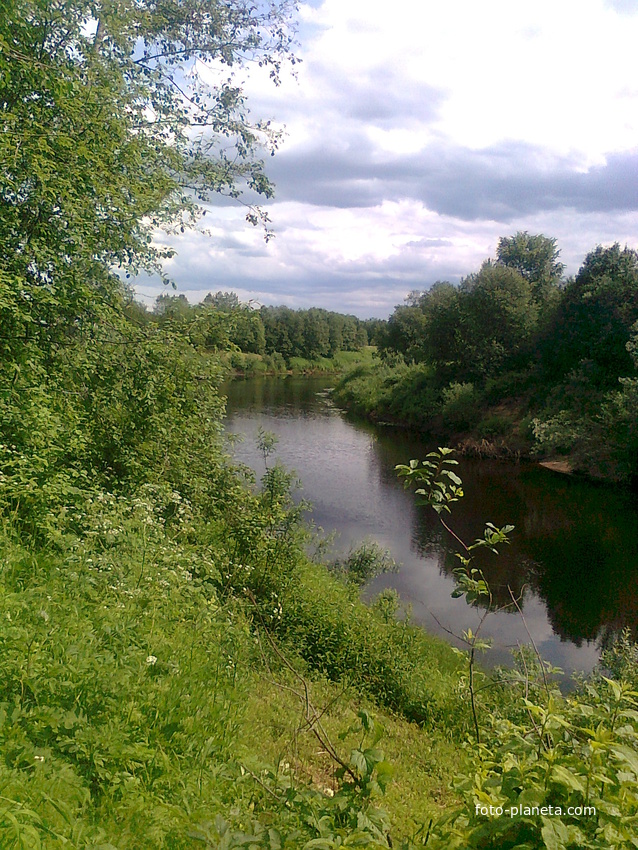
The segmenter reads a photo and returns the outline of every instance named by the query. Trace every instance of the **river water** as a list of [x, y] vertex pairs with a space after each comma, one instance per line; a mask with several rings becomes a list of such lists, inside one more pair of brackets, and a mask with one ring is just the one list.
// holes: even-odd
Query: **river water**
[[[497, 556], [486, 554], [479, 563], [499, 604], [511, 602], [508, 588], [521, 597], [524, 619], [511, 608], [488, 617], [482, 632], [494, 642], [484, 660], [487, 664], [509, 663], [511, 648], [529, 642], [528, 629], [543, 657], [566, 673], [591, 670], [607, 642], [626, 626], [636, 635], [638, 620], [638, 503], [634, 495], [607, 485], [598, 485], [563, 476], [530, 463], [513, 464], [461, 459], [458, 471], [464, 482], [465, 497], [455, 506], [448, 522], [466, 543], [482, 535], [485, 522], [515, 525], [510, 544]], [[377, 577], [363, 593], [370, 598], [386, 587], [395, 587], [414, 621], [454, 642], [448, 633], [477, 628], [478, 611], [450, 596], [454, 586], [452, 571], [457, 564], [452, 540], [430, 508], [416, 506], [414, 495], [404, 490], [395, 473], [394, 465], [422, 457], [435, 447], [411, 432], [357, 421], [332, 406], [325, 391], [335, 379], [286, 377], [239, 380], [227, 383], [227, 432], [243, 438], [231, 448], [236, 459], [262, 474], [265, 468], [255, 441], [260, 427], [278, 436], [276, 456], [301, 479], [300, 497], [313, 503], [310, 519], [327, 533], [336, 532], [331, 548], [334, 554], [343, 554], [364, 540], [373, 540], [389, 550], [400, 571]]]

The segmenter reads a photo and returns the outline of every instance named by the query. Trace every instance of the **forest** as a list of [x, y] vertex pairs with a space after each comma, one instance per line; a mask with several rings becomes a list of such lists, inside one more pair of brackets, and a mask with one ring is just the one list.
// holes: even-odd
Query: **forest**
[[274, 374], [290, 371], [309, 372], [321, 370], [335, 371], [360, 359], [355, 354], [368, 346], [368, 327], [378, 325], [374, 320], [363, 321], [354, 316], [318, 308], [294, 310], [285, 306], [272, 307], [241, 303], [235, 292], [220, 292], [206, 294], [199, 304], [191, 305], [185, 296], [164, 293], [157, 297], [152, 312], [146, 311], [138, 301], [131, 304], [140, 321], [171, 328], [193, 339], [206, 351], [216, 352], [229, 367], [245, 375]]
[[[291, 55], [293, 5], [191, 0], [92, 2], [4, 0], [0, 17], [0, 161], [3, 178], [0, 200], [0, 841], [3, 850], [116, 850], [208, 848], [464, 847], [635, 848], [638, 802], [636, 649], [627, 636], [619, 639], [595, 674], [564, 696], [534, 648], [520, 651], [513, 670], [486, 674], [475, 663], [484, 646], [478, 633], [466, 633], [461, 653], [412, 624], [391, 593], [363, 604], [360, 585], [384, 565], [382, 553], [368, 548], [332, 565], [308, 555], [311, 533], [291, 492], [292, 475], [274, 460], [270, 435], [259, 437], [267, 471], [261, 481], [230, 459], [224, 438], [223, 351], [240, 349], [239, 331], [255, 330], [255, 346], [282, 358], [317, 354], [364, 344], [364, 326], [320, 311], [249, 310], [234, 303], [192, 309], [170, 296], [151, 320], [131, 297], [127, 275], [156, 270], [169, 252], [152, 240], [156, 229], [192, 226], [212, 195], [272, 194], [261, 156], [278, 141], [269, 124], [251, 120], [232, 69], [255, 61], [270, 69], [274, 82]], [[533, 361], [526, 346], [545, 311], [544, 288], [505, 267], [487, 266], [460, 290], [436, 289], [407, 310], [428, 322], [430, 306], [455, 304], [465, 322], [469, 303], [508, 313], [499, 280], [528, 302], [524, 320], [517, 301], [508, 334], [481, 348], [480, 333], [468, 337], [472, 358], [452, 347], [441, 365], [414, 355], [397, 367], [400, 374], [453, 375], [461, 387], [497, 379], [500, 366], [525, 372]], [[397, 470], [452, 530], [454, 503], [462, 497], [462, 472], [446, 449]], [[487, 524], [481, 540], [461, 542], [456, 595], [487, 617], [494, 604], [473, 557], [506, 545], [511, 529]], [[600, 280], [630, 280], [635, 264], [631, 252], [599, 253], [603, 266], [616, 256], [622, 276], [596, 276], [596, 256], [558, 309], [581, 311], [578, 292], [590, 285], [592, 304], [611, 296]], [[191, 59], [214, 60], [228, 76], [186, 101], [180, 82]], [[619, 389], [603, 382], [590, 368], [612, 417], [635, 397], [631, 370]], [[559, 381], [572, 381], [577, 397], [582, 339], [568, 340]], [[306, 335], [293, 335], [269, 343], [271, 329], [294, 325], [302, 316]], [[248, 224], [269, 228], [267, 215], [247, 195]], [[629, 327], [632, 312], [619, 306], [614, 327]], [[615, 338], [608, 348], [587, 357], [620, 357]]]
[[365, 415], [412, 425], [440, 439], [457, 441], [466, 452], [489, 456], [531, 456], [563, 460], [566, 467], [605, 480], [635, 483], [638, 469], [638, 253], [617, 243], [594, 248], [586, 257], [576, 277], [564, 279], [555, 238], [520, 232], [499, 240], [496, 256], [456, 285], [440, 281], [427, 290], [411, 292], [404, 305], [397, 307], [379, 337], [379, 361], [344, 376], [335, 393], [338, 401]]

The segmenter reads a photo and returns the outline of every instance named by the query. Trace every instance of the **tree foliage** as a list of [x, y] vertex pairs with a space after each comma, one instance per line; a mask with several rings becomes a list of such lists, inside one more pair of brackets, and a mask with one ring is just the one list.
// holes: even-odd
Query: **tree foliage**
[[378, 337], [383, 364], [377, 369], [347, 375], [336, 388], [336, 399], [373, 418], [389, 417], [446, 437], [463, 433], [467, 450], [515, 454], [522, 452], [569, 456], [572, 468], [606, 480], [638, 482], [638, 446], [636, 434], [636, 384], [635, 331], [638, 320], [638, 251], [621, 245], [599, 246], [587, 255], [576, 277], [565, 282], [555, 238], [520, 232], [499, 240], [497, 255], [456, 285], [439, 281], [425, 291], [413, 290], [395, 311]]
[[610, 247], [599, 246], [588, 254], [576, 278], [567, 285], [553, 322], [549, 327], [543, 353], [546, 370], [552, 378], [561, 377], [576, 369], [587, 368], [593, 382], [597, 388], [612, 388], [619, 378], [634, 374], [634, 365], [627, 349], [633, 324], [638, 320], [638, 251], [615, 244]]
[[533, 289], [536, 300], [540, 302], [547, 298], [551, 289], [559, 283], [562, 277], [565, 267], [563, 263], [559, 262], [560, 251], [557, 247], [557, 240], [540, 234], [532, 235], [525, 231], [519, 231], [511, 237], [500, 237], [497, 248], [497, 263], [513, 269], [523, 276], [533, 285]]
[[[262, 148], [276, 145], [277, 137], [267, 123], [251, 121], [234, 71], [252, 60], [270, 66], [275, 81], [292, 42], [288, 26], [292, 6], [286, 0], [260, 8], [244, 0], [170, 0], [161, 4], [123, 0], [98, 4], [87, 0], [4, 0], [0, 24], [0, 108], [3, 120], [0, 148], [3, 187], [0, 196], [0, 241], [3, 247], [0, 265], [0, 321], [4, 338], [45, 337], [53, 342], [93, 318], [97, 309], [117, 298], [118, 285], [110, 269], [161, 271], [161, 260], [171, 253], [151, 241], [156, 227], [182, 228], [196, 221], [200, 204], [219, 192], [238, 198], [246, 188], [268, 197], [273, 192], [260, 160]], [[219, 74], [220, 84], [207, 88], [197, 70], [199, 62], [213, 64]], [[249, 210], [250, 220], [257, 221], [257, 211]]]
[[463, 343], [460, 353], [460, 365], [465, 377], [479, 377], [489, 375], [506, 365], [511, 365], [526, 352], [537, 324], [538, 312], [530, 282], [516, 270], [485, 262], [478, 274], [467, 277], [461, 284], [459, 297], [460, 305], [460, 333]]
[[[165, 298], [159, 330], [134, 304], [120, 277], [142, 269], [161, 272], [161, 262], [170, 253], [152, 241], [156, 228], [179, 229], [195, 224], [202, 204], [220, 192], [238, 199], [246, 189], [269, 197], [273, 189], [263, 173], [262, 152], [276, 145], [277, 135], [268, 124], [252, 120], [235, 74], [252, 61], [269, 67], [276, 82], [283, 61], [290, 57], [292, 4], [286, 0], [259, 7], [243, 0], [168, 0], [159, 4], [142, 0], [79, 0], [3, 0], [0, 17], [0, 174], [0, 413], [3, 422], [0, 456], [2, 504], [32, 529], [46, 524], [46, 514], [78, 499], [99, 480], [124, 488], [140, 482], [164, 458], [164, 471], [185, 486], [187, 478], [172, 464], [182, 450], [194, 458], [208, 439], [209, 461], [218, 449], [214, 434], [221, 411], [215, 368], [198, 358], [199, 339], [173, 333], [189, 308], [182, 298]], [[198, 71], [206, 62], [220, 81], [209, 88]], [[185, 424], [189, 414], [204, 416], [197, 434]]]

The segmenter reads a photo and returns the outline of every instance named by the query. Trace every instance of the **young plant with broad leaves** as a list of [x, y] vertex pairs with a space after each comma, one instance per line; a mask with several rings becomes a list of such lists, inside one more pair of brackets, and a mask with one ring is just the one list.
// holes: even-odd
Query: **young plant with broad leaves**
[[469, 649], [468, 683], [476, 740], [480, 742], [480, 730], [476, 700], [476, 655], [490, 647], [490, 641], [480, 638], [483, 626], [488, 616], [495, 610], [491, 591], [482, 571], [473, 565], [474, 552], [479, 549], [486, 549], [498, 555], [498, 546], [508, 542], [508, 535], [514, 528], [510, 524], [499, 528], [490, 522], [486, 523], [483, 536], [468, 545], [457, 535], [443, 518], [442, 514], [451, 513], [451, 505], [463, 498], [462, 480], [452, 468], [459, 464], [451, 457], [453, 450], [444, 447], [429, 453], [423, 461], [411, 460], [408, 465], [397, 465], [396, 470], [399, 477], [403, 479], [406, 488], [416, 485], [417, 503], [431, 507], [438, 515], [441, 523], [461, 548], [455, 554], [461, 565], [454, 570], [456, 586], [452, 594], [453, 598], [464, 597], [468, 605], [480, 606], [484, 609], [475, 632], [470, 627], [459, 636]]

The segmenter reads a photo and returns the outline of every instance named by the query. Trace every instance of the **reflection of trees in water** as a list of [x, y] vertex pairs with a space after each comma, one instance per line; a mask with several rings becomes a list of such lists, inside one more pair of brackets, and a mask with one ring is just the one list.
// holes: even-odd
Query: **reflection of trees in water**
[[[556, 634], [579, 645], [609, 631], [616, 632], [627, 626], [635, 629], [638, 621], [638, 516], [630, 495], [608, 487], [558, 476], [533, 465], [516, 466], [485, 461], [462, 460], [459, 470], [464, 482], [465, 497], [454, 506], [449, 522], [461, 539], [468, 543], [481, 536], [487, 520], [497, 525], [514, 524], [510, 545], [503, 548], [497, 557], [486, 551], [478, 552], [475, 565], [483, 570], [498, 606], [511, 602], [508, 587], [518, 596], [527, 584], [545, 602], [549, 620]], [[458, 564], [452, 539], [442, 529], [434, 512], [424, 507], [417, 510], [411, 548], [423, 558], [438, 553], [440, 573], [451, 577]], [[379, 475], [386, 484], [396, 486], [394, 466], [425, 455], [424, 446], [408, 435], [393, 432], [391, 440], [387, 433], [380, 436], [375, 446], [379, 459]]]
[[[415, 520], [412, 535], [412, 550], [422, 557], [440, 556], [439, 561], [443, 561], [446, 554], [443, 536], [445, 532], [433, 510], [426, 508], [418, 508], [415, 513]], [[458, 566], [458, 562], [453, 566]]]
[[602, 557], [600, 552], [592, 552], [589, 558], [574, 559], [566, 557], [560, 570], [545, 568], [539, 581], [540, 591], [548, 606], [548, 616], [555, 631], [580, 646], [581, 639], [594, 640], [606, 630], [620, 632], [626, 626], [635, 631], [638, 620], [638, 568], [617, 555], [611, 563]]
[[321, 401], [316, 394], [323, 391], [326, 385], [326, 377], [319, 378], [286, 376], [278, 378], [261, 378], [235, 379], [222, 385], [221, 392], [228, 396], [228, 409], [274, 414], [279, 418], [297, 418], [305, 416], [331, 415], [335, 410]]

